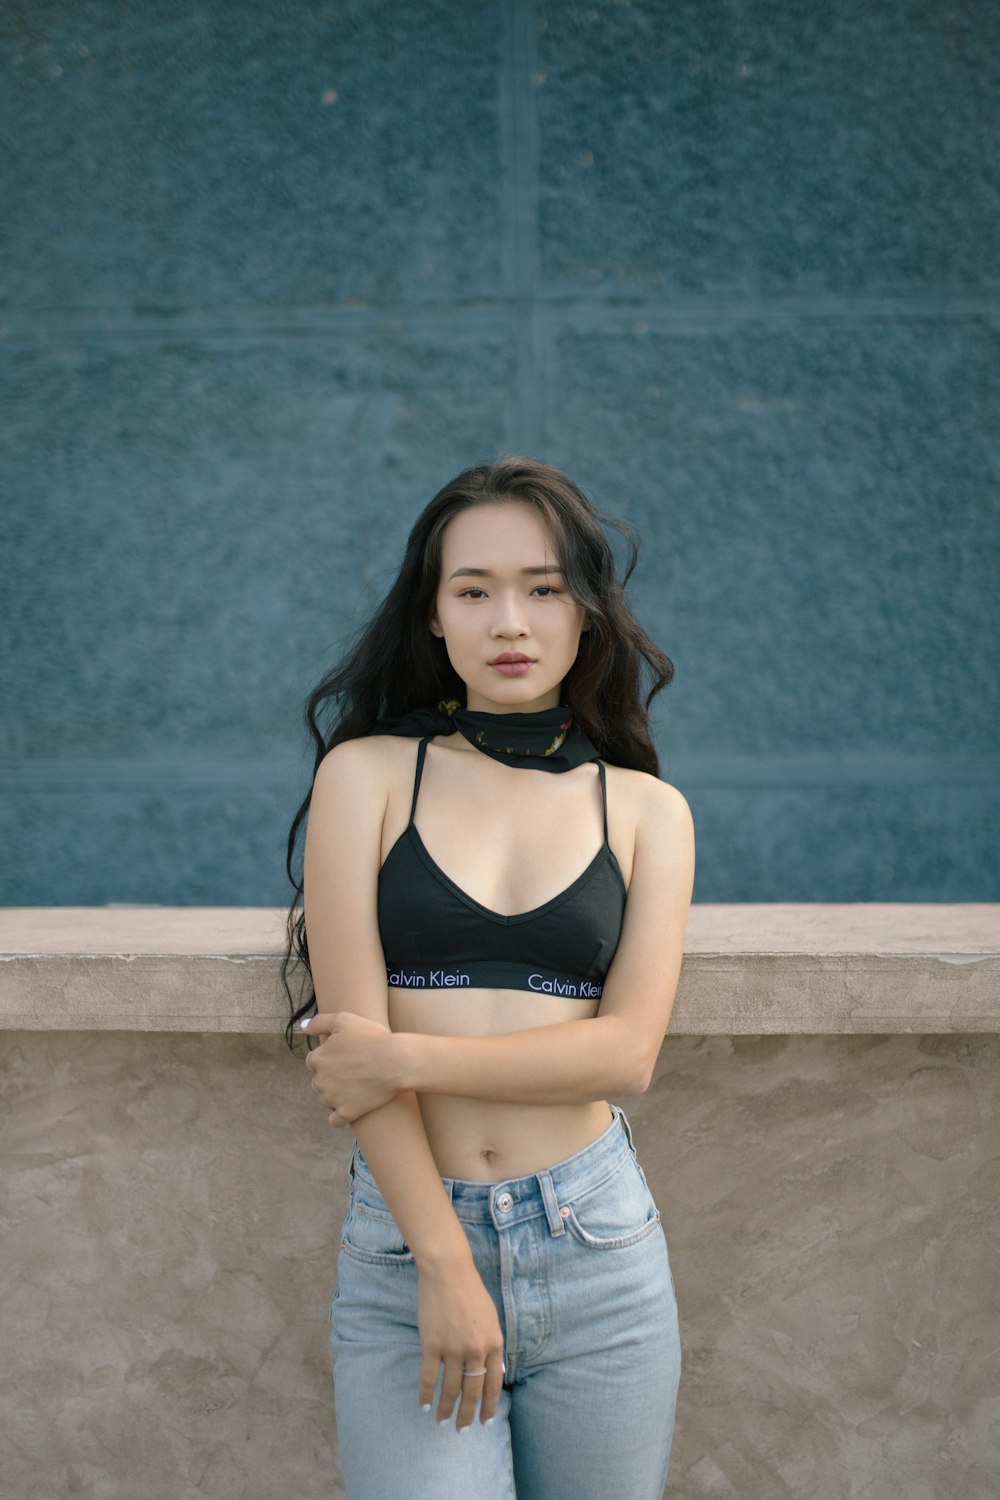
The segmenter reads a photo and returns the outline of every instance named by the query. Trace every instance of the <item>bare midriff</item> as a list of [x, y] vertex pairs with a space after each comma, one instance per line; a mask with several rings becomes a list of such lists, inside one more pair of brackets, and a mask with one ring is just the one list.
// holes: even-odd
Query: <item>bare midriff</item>
[[[441, 1176], [488, 1182], [533, 1174], [562, 1160], [594, 1141], [608, 1126], [612, 1117], [606, 1101], [548, 1104], [496, 1102], [425, 1093], [418, 1098], [431, 1149]], [[389, 1021], [392, 1031], [462, 1037], [484, 1037], [595, 1017], [599, 1003], [507, 990], [467, 989], [416, 992], [389, 988]]]

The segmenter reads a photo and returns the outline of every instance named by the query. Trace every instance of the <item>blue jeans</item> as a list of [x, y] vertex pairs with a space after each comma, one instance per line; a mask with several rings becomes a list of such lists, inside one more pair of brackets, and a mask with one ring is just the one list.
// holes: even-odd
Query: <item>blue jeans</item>
[[487, 1429], [477, 1421], [461, 1434], [418, 1405], [420, 1351], [417, 1322], [417, 1267], [361, 1154], [356, 1149], [330, 1318], [337, 1420], [343, 1475], [349, 1500], [584, 1500], [661, 1500], [669, 1458], [681, 1364], [677, 1312], [665, 1238], [622, 1112], [613, 1106], [613, 1122], [599, 1138], [572, 1156], [535, 1175], [492, 1183], [442, 1179], [469, 1240], [477, 1268], [496, 1305], [505, 1343], [506, 1374], [496, 1421]]

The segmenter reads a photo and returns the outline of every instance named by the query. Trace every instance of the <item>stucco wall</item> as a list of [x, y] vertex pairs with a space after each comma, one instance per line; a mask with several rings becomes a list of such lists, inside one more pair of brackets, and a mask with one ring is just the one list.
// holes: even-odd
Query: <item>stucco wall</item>
[[[650, 1092], [626, 1105], [666, 1229], [681, 1313], [684, 1362], [668, 1496], [672, 1500], [900, 1500], [994, 1500], [998, 1491], [1000, 1178], [1000, 1040], [995, 1036], [669, 1037]], [[275, 1037], [108, 1033], [1, 1033], [3, 1339], [0, 1343], [0, 1468], [3, 1496], [18, 1500], [202, 1500], [336, 1500], [339, 1490], [325, 1322], [333, 1281], [349, 1139], [328, 1127], [301, 1065]]]
[[918, 1], [648, 0], [305, 1], [288, 10], [260, 0], [53, 1], [8, 6], [0, 40], [4, 198], [0, 222], [0, 385], [4, 649], [0, 656], [0, 901], [17, 904], [275, 904], [284, 897], [283, 837], [306, 784], [296, 718], [307, 691], [383, 586], [415, 510], [461, 465], [499, 450], [533, 451], [562, 465], [646, 536], [635, 605], [678, 667], [657, 724], [666, 775], [690, 797], [699, 834], [698, 901], [964, 901], [993, 899], [998, 886], [997, 482], [996, 389], [1000, 198], [1000, 10], [986, 0]]

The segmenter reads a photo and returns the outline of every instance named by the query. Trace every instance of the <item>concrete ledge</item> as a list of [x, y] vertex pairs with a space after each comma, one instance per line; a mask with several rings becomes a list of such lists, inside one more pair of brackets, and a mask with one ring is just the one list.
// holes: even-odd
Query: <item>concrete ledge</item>
[[[699, 905], [692, 909], [681, 982], [670, 1029], [672, 1035], [1000, 1032], [1000, 905], [809, 904]], [[278, 908], [0, 908], [0, 1029], [271, 1033], [281, 1028], [288, 1012], [278, 973], [284, 948], [284, 913]]]

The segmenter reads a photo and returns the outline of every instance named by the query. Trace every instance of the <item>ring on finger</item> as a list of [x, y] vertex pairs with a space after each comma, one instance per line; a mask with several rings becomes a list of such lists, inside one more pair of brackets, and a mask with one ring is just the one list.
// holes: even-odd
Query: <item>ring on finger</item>
[[463, 1370], [463, 1379], [476, 1377], [485, 1376], [487, 1372], [485, 1368], [481, 1370]]

